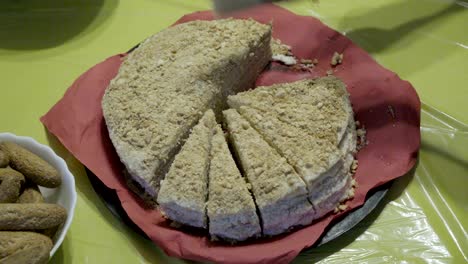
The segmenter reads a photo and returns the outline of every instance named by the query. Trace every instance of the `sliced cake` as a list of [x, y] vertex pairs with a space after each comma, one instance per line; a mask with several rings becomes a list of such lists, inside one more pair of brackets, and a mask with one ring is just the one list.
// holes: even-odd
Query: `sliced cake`
[[275, 235], [288, 231], [291, 227], [310, 224], [315, 217], [315, 213], [308, 199], [308, 194], [305, 183], [289, 164], [254, 130], [246, 120], [241, 117], [237, 111], [232, 108], [223, 112], [228, 129], [230, 139], [242, 168], [248, 180], [252, 187], [252, 192], [259, 210], [262, 221], [263, 235]]
[[168, 28], [147, 39], [124, 59], [117, 75], [109, 84], [102, 101], [103, 112], [111, 140], [121, 160], [126, 167], [129, 186], [151, 204], [155, 201], [159, 190], [159, 184], [190, 131], [207, 109], [213, 108], [218, 115], [224, 106], [226, 96], [251, 87], [258, 75], [266, 65], [271, 57], [270, 43], [271, 35], [271, 26], [258, 23], [252, 20], [243, 20], [227, 19], [212, 21], [193, 21]]
[[161, 186], [157, 200], [161, 212], [168, 218], [179, 223], [195, 227], [203, 228], [207, 228], [206, 209], [206, 202], [208, 194], [208, 174], [211, 144], [211, 139], [213, 134], [213, 130], [216, 125], [216, 120], [212, 110], [208, 110], [193, 129], [189, 137], [179, 153], [177, 154], [165, 179], [161, 181]]
[[319, 216], [333, 209], [344, 196], [350, 187], [351, 179], [349, 172], [350, 160], [355, 150], [355, 130], [352, 110], [344, 84], [338, 79], [333, 76], [314, 80], [304, 80], [291, 83], [274, 85], [269, 87], [261, 87], [229, 97], [228, 104], [239, 112], [265, 139], [273, 147], [292, 165], [305, 181], [309, 191], [309, 198], [318, 211]]
[[249, 186], [240, 173], [230, 152], [220, 125], [216, 126], [212, 141], [211, 156], [211, 160], [209, 172], [209, 198], [207, 208], [207, 212], [209, 220], [209, 233], [215, 239], [221, 239], [231, 241], [241, 241], [261, 235], [261, 229], [258, 218], [254, 201], [249, 190]]
[[277, 117], [264, 114], [256, 109], [242, 106], [238, 110], [241, 115], [261, 134], [268, 143], [272, 146], [293, 165], [309, 186], [323, 174], [338, 171], [342, 165], [342, 155], [338, 148], [329, 142], [311, 137], [310, 135], [294, 127], [281, 122]]
[[323, 138], [336, 145], [341, 141], [350, 122], [354, 123], [353, 114], [347, 91], [343, 82], [334, 76], [314, 79], [307, 79], [290, 83], [277, 84], [265, 87], [259, 87], [253, 90], [237, 94], [229, 97], [229, 103], [230, 107], [238, 109], [241, 105], [253, 108], [265, 114], [275, 115], [280, 121], [297, 128], [309, 134], [314, 137]]

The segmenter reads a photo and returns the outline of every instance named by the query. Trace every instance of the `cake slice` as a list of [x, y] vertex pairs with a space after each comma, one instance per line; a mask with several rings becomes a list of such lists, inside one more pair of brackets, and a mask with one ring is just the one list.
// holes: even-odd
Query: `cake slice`
[[270, 43], [271, 35], [271, 26], [248, 20], [225, 19], [213, 21], [193, 21], [168, 28], [147, 39], [136, 49], [124, 58], [117, 75], [110, 83], [103, 97], [102, 104], [103, 112], [110, 138], [120, 158], [126, 169], [129, 187], [149, 203], [155, 203], [160, 183], [191, 129], [198, 121], [206, 110], [212, 108], [217, 116], [224, 109], [226, 96], [252, 87], [258, 75], [268, 63], [271, 57]]
[[265, 114], [274, 115], [282, 122], [295, 127], [309, 134], [314, 137], [326, 139], [337, 145], [342, 140], [349, 123], [354, 121], [352, 109], [346, 89], [345, 84], [340, 80], [332, 75], [327, 77], [312, 79], [306, 79], [294, 82], [261, 87], [245, 92], [239, 93], [228, 98], [229, 107], [238, 109], [242, 106], [251, 107]]
[[203, 228], [207, 228], [206, 209], [206, 204], [208, 193], [208, 173], [211, 144], [211, 140], [216, 122], [214, 114], [212, 110], [208, 110], [193, 129], [188, 139], [178, 154], [177, 154], [165, 179], [161, 181], [161, 186], [157, 200], [161, 212], [168, 218], [179, 223], [195, 227]]
[[320, 140], [311, 136], [303, 131], [282, 122], [275, 116], [265, 114], [253, 108], [242, 106], [237, 111], [258, 131], [260, 135], [284, 157], [299, 173], [308, 186], [312, 184], [323, 175], [328, 174], [335, 175], [343, 165], [342, 160], [343, 156], [338, 147], [325, 140]]
[[249, 186], [240, 173], [236, 165], [230, 152], [220, 125], [216, 126], [212, 141], [211, 156], [211, 160], [209, 172], [209, 198], [207, 208], [207, 212], [209, 220], [209, 232], [213, 239], [221, 239], [233, 242], [246, 240], [251, 237], [261, 236], [261, 229], [256, 211], [256, 207], [249, 190]]
[[314, 80], [304, 80], [291, 83], [274, 85], [270, 87], [259, 87], [253, 90], [229, 97], [228, 104], [239, 112], [264, 138], [273, 147], [291, 164], [304, 180], [309, 191], [309, 199], [317, 210], [318, 217], [331, 210], [342, 200], [350, 185], [351, 177], [349, 173], [350, 159], [354, 154], [356, 146], [354, 120], [352, 110], [344, 84], [338, 79], [334, 77], [327, 77]]
[[272, 148], [268, 144], [250, 125], [247, 121], [242, 118], [237, 111], [232, 108], [223, 112], [228, 129], [230, 139], [242, 168], [248, 180], [252, 187], [252, 192], [259, 210], [262, 221], [263, 235], [275, 235], [283, 233], [295, 226], [310, 224], [315, 217], [315, 213], [308, 199], [308, 193], [305, 184], [301, 178], [287, 162]]

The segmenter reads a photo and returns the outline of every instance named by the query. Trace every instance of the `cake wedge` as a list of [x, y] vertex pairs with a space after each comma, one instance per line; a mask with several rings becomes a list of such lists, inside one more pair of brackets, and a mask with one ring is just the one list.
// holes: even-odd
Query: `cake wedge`
[[276, 84], [269, 86], [257, 87], [256, 89], [236, 94], [229, 97], [228, 102], [231, 108], [239, 109], [242, 106], [253, 108], [264, 114], [273, 115], [282, 122], [305, 132], [313, 137], [326, 139], [336, 146], [343, 138], [346, 131], [350, 123], [354, 123], [353, 111], [351, 105], [345, 85], [341, 80], [333, 76], [313, 79], [306, 79], [289, 83]]
[[157, 200], [161, 212], [168, 218], [176, 222], [194, 227], [207, 228], [206, 209], [206, 202], [208, 195], [208, 174], [212, 136], [216, 121], [215, 116], [212, 110], [208, 110], [193, 129], [189, 137], [179, 153], [177, 154], [165, 179], [161, 181], [161, 186]]
[[252, 191], [261, 216], [263, 235], [270, 236], [284, 233], [293, 227], [310, 224], [315, 218], [315, 212], [311, 204], [308, 199], [308, 192], [305, 183], [301, 178], [287, 162], [285, 158], [281, 157], [250, 125], [235, 109], [230, 109], [223, 112], [229, 135], [237, 157], [241, 164], [242, 169], [252, 187]]
[[210, 169], [209, 170], [209, 196], [207, 208], [207, 212], [209, 221], [209, 233], [213, 239], [220, 239], [232, 242], [242, 241], [252, 237], [257, 237], [261, 235], [261, 229], [256, 211], [256, 207], [249, 190], [250, 187], [240, 173], [230, 152], [223, 132], [220, 126], [216, 125], [212, 141]]

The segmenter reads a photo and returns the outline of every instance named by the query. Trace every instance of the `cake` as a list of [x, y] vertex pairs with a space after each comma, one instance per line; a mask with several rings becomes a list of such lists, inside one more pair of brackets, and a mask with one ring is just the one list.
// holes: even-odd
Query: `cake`
[[161, 182], [192, 128], [206, 111], [211, 108], [219, 115], [225, 104], [226, 96], [252, 87], [258, 75], [268, 63], [271, 57], [270, 43], [271, 35], [271, 26], [248, 20], [225, 19], [214, 21], [193, 21], [168, 28], [148, 38], [136, 49], [124, 58], [117, 75], [110, 83], [102, 99], [103, 112], [109, 135], [119, 157], [126, 169], [125, 174], [130, 188], [150, 204], [155, 204]]
[[[314, 220], [342, 207], [341, 203], [353, 195], [351, 170], [356, 150], [356, 130], [353, 111], [345, 85], [341, 80], [332, 76], [253, 88], [256, 79], [272, 58], [272, 54], [290, 56], [290, 47], [275, 40], [271, 41], [271, 27], [251, 20], [222, 19], [213, 21], [193, 21], [171, 27], [150, 37], [124, 58], [116, 77], [111, 81], [102, 99], [103, 114], [113, 146], [126, 169], [122, 172], [129, 187], [149, 204], [158, 207], [163, 216], [178, 224], [208, 230], [211, 238], [235, 242], [262, 236], [272, 236], [288, 232], [293, 228], [310, 224]], [[229, 142], [217, 121], [224, 121]]]
[[229, 136], [242, 169], [252, 187], [252, 192], [260, 214], [262, 226], [263, 234], [269, 236], [283, 233], [296, 226], [305, 225], [310, 224], [315, 217], [315, 212], [311, 204], [308, 199], [308, 192], [305, 183], [289, 164], [254, 130], [246, 120], [241, 117], [237, 111], [232, 108], [223, 112], [228, 129]]
[[161, 182], [161, 186], [157, 200], [161, 212], [168, 218], [181, 224], [201, 228], [207, 228], [206, 207], [206, 202], [208, 194], [208, 173], [210, 157], [211, 144], [211, 140], [216, 122], [214, 114], [212, 110], [208, 110], [193, 129], [189, 137], [175, 158], [168, 173]]
[[207, 207], [207, 213], [209, 221], [209, 232], [213, 239], [221, 239], [229, 241], [242, 241], [252, 237], [256, 237], [261, 235], [261, 229], [254, 201], [249, 190], [249, 186], [237, 167], [229, 149], [221, 127], [217, 125], [212, 139], [211, 160], [209, 172], [209, 197]]
[[309, 191], [309, 198], [317, 212], [317, 218], [334, 209], [339, 201], [346, 199], [346, 195], [351, 183], [349, 168], [353, 159], [356, 138], [353, 113], [347, 92], [343, 83], [335, 77], [326, 77], [312, 80], [308, 79], [290, 83], [261, 87], [228, 97], [228, 105], [237, 110], [264, 138], [271, 145], [291, 164], [300, 175], [306, 184]]

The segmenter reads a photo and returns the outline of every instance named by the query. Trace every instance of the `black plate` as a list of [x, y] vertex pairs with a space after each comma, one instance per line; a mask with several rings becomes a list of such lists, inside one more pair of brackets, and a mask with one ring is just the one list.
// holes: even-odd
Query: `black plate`
[[[391, 185], [391, 182], [374, 191], [369, 195], [364, 205], [361, 207], [349, 213], [341, 219], [330, 226], [315, 245], [316, 248], [338, 237], [352, 228], [370, 214], [386, 194]], [[115, 191], [108, 188], [90, 171], [86, 169], [88, 177], [95, 191], [114, 216], [145, 238], [148, 239], [146, 235], [137, 225], [132, 222], [124, 210]]]

